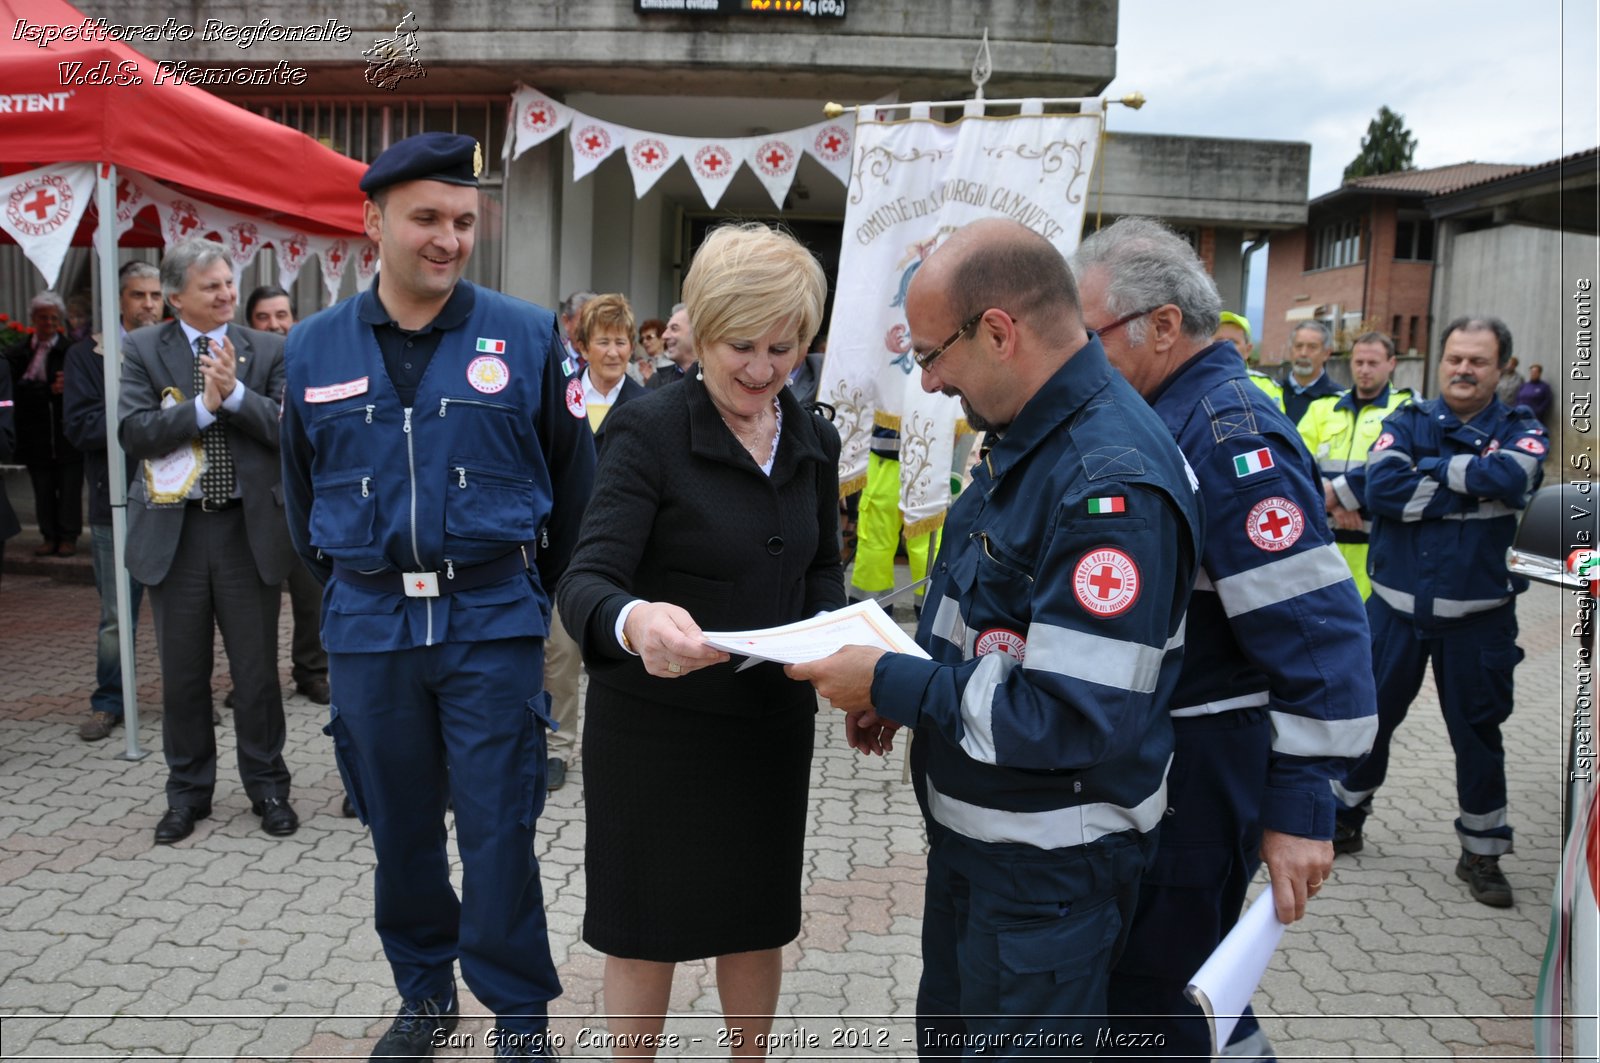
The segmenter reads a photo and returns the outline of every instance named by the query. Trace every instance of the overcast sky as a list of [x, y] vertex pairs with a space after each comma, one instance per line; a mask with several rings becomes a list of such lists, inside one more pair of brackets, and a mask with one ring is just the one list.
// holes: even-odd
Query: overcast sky
[[[1383, 104], [1402, 115], [1417, 144], [1413, 163], [1420, 168], [1463, 162], [1539, 163], [1597, 145], [1597, 28], [1595, 0], [1531, 0], [1518, 6], [1474, 0], [1422, 3], [1411, 0], [1342, 0], [1338, 3], [1248, 0], [1121, 0], [1116, 77], [1106, 95], [1140, 91], [1150, 100], [1141, 111], [1111, 106], [1107, 123], [1112, 130], [1306, 141], [1312, 145], [1309, 194], [1312, 199], [1337, 187], [1369, 124]], [[1259, 328], [1267, 262], [1257, 253], [1252, 266], [1249, 314]]]
[[1518, 5], [1480, 0], [1422, 3], [1406, 0], [1341, 0], [1337, 3], [1248, 0], [1121, 0], [1117, 75], [1107, 94], [1114, 96], [1138, 89], [1151, 101], [1140, 111], [1111, 107], [1107, 123], [1116, 130], [1308, 141], [1313, 146], [1309, 192], [1313, 198], [1338, 186], [1344, 166], [1357, 154], [1368, 124], [1383, 104], [1400, 113], [1418, 141], [1414, 162], [1419, 168], [1466, 161], [1536, 163], [1597, 145], [1596, 6], [1593, 0], [1534, 0]]

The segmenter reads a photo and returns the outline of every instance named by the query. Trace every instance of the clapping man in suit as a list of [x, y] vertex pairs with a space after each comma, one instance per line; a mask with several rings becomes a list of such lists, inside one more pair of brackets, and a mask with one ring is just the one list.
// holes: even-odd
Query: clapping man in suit
[[119, 432], [122, 445], [142, 465], [129, 490], [128, 569], [150, 591], [163, 679], [163, 744], [168, 765], [167, 810], [155, 830], [158, 845], [180, 841], [210, 812], [217, 760], [212, 718], [213, 625], [221, 628], [234, 684], [240, 778], [266, 833], [282, 836], [294, 833], [299, 821], [289, 802], [290, 775], [282, 757], [285, 725], [277, 668], [277, 626], [281, 583], [294, 562], [281, 501], [277, 416], [284, 382], [282, 337], [231, 324], [238, 300], [230, 257], [221, 243], [192, 238], [172, 246], [160, 265], [162, 289], [178, 320], [137, 330], [127, 337]]

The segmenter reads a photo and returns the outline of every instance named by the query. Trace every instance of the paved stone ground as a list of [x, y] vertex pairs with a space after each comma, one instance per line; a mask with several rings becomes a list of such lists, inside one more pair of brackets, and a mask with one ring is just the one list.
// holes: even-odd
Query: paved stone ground
[[[284, 841], [262, 834], [233, 773], [232, 727], [225, 721], [214, 815], [177, 847], [154, 847], [150, 835], [163, 807], [158, 678], [147, 607], [139, 632], [142, 761], [122, 760], [123, 732], [92, 746], [74, 736], [89, 695], [97, 605], [93, 588], [11, 571], [0, 584], [0, 1051], [4, 1059], [364, 1060], [394, 1003], [389, 974], [371, 925], [372, 858], [362, 827], [339, 816], [340, 787], [318, 708], [296, 695], [287, 699], [289, 761], [303, 827]], [[1350, 1059], [1525, 1058], [1531, 1054], [1531, 1009], [1558, 855], [1566, 718], [1561, 687], [1572, 650], [1560, 632], [1569, 602], [1556, 590], [1535, 587], [1523, 600], [1518, 709], [1506, 732], [1518, 853], [1506, 861], [1518, 907], [1502, 913], [1475, 904], [1454, 876], [1452, 757], [1430, 690], [1400, 733], [1392, 780], [1379, 797], [1365, 853], [1343, 859], [1306, 921], [1290, 929], [1255, 1001], [1282, 1058]], [[802, 935], [787, 951], [775, 1057], [910, 1056], [922, 906], [923, 834], [900, 760], [863, 760], [842, 747], [838, 713], [825, 707], [818, 717]], [[585, 897], [580, 759], [566, 788], [552, 795], [539, 834], [554, 954], [567, 992], [553, 1008], [570, 1055], [607, 1055], [583, 1044], [584, 1031], [600, 1029], [602, 958], [577, 941]], [[679, 968], [668, 1029], [684, 1039], [676, 1055], [722, 1057], [713, 973], [699, 962]], [[440, 1058], [483, 1057], [483, 1009], [467, 998], [469, 1046], [441, 1050]]]

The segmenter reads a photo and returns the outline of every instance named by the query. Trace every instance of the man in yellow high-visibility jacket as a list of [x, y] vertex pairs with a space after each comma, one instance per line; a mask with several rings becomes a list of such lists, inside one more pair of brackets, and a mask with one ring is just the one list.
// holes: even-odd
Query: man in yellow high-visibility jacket
[[1349, 360], [1355, 387], [1339, 394], [1318, 398], [1311, 403], [1297, 427], [1305, 444], [1315, 458], [1324, 481], [1325, 498], [1336, 544], [1349, 566], [1364, 600], [1372, 593], [1367, 573], [1368, 539], [1372, 525], [1343, 479], [1348, 468], [1365, 464], [1369, 450], [1382, 433], [1382, 422], [1388, 415], [1414, 398], [1409, 390], [1390, 386], [1396, 363], [1395, 345], [1386, 334], [1370, 331], [1355, 339]]
[[1250, 380], [1274, 401], [1281, 411], [1284, 407], [1282, 387], [1276, 380], [1250, 366], [1250, 356], [1253, 351], [1250, 324], [1244, 316], [1223, 310], [1220, 315], [1220, 323], [1212, 337], [1212, 342], [1230, 341], [1246, 363]]

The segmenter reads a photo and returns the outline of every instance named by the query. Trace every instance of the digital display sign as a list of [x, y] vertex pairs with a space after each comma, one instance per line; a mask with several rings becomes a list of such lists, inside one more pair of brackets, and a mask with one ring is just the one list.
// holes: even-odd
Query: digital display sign
[[738, 15], [777, 17], [820, 18], [844, 19], [846, 12], [846, 0], [634, 0], [635, 14], [713, 15], [719, 16]]

